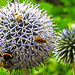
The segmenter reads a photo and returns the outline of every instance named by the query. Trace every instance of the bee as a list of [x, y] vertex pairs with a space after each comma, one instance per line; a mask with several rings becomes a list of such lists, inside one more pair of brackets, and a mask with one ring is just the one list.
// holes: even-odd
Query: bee
[[43, 37], [42, 39], [40, 36], [36, 36], [38, 37], [34, 39], [34, 42], [39, 43], [46, 43], [46, 39]]
[[2, 66], [6, 69], [8, 69], [12, 66], [12, 62], [11, 59], [13, 58], [10, 52], [6, 52], [4, 53], [3, 53], [1, 62]]
[[22, 15], [19, 13], [16, 12], [12, 15], [14, 15], [14, 17], [17, 21], [18, 22], [22, 21]]

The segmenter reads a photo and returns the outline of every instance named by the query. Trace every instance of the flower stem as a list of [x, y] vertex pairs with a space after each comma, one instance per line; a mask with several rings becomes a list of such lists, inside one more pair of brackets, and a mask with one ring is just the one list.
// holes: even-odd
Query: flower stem
[[24, 75], [29, 75], [29, 73], [26, 67], [24, 67], [23, 70]]
[[73, 75], [75, 75], [75, 62], [73, 65]]

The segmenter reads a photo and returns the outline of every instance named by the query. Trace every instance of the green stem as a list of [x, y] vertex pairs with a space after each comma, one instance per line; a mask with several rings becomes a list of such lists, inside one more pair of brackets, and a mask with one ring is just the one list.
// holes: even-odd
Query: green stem
[[73, 75], [75, 75], [75, 62], [73, 65]]
[[24, 75], [29, 75], [29, 73], [26, 67], [24, 67], [23, 70]]

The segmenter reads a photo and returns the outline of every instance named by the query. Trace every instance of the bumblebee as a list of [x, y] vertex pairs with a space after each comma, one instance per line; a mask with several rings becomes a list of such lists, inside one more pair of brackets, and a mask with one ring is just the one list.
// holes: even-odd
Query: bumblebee
[[12, 15], [14, 15], [14, 17], [17, 21], [18, 22], [22, 21], [22, 15], [19, 13], [16, 12]]
[[3, 52], [1, 63], [4, 68], [8, 69], [12, 66], [12, 62], [11, 59], [13, 58], [10, 52], [5, 52], [4, 54]]
[[34, 40], [34, 42], [39, 43], [46, 43], [46, 39], [44, 37], [42, 38], [39, 36], [37, 36]]

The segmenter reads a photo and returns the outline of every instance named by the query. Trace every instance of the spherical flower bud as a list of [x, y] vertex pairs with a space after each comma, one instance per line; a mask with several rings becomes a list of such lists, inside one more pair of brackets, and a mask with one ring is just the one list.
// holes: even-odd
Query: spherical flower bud
[[64, 29], [59, 33], [58, 34], [57, 41], [55, 45], [56, 47], [55, 48], [55, 52], [54, 50], [56, 58], [57, 59], [59, 59], [57, 60], [66, 65], [67, 63], [69, 65], [75, 63], [75, 28], [73, 28], [72, 32], [69, 26], [69, 31], [68, 29]]
[[53, 25], [51, 21], [53, 21], [49, 18], [51, 17], [47, 17], [47, 14], [45, 10], [40, 10], [38, 7], [38, 5], [33, 6], [33, 4], [25, 2], [21, 3], [18, 2], [17, 4], [16, 0], [14, 3], [8, 2], [7, 5], [1, 8], [0, 13], [1, 18], [0, 21], [0, 49], [1, 65], [5, 68], [9, 70], [10, 70], [11, 67], [11, 72], [14, 68], [16, 70], [20, 69], [24, 67], [29, 68], [35, 67], [43, 62], [44, 64], [44, 61], [49, 55], [53, 47], [54, 35], [55, 35], [52, 25]]

